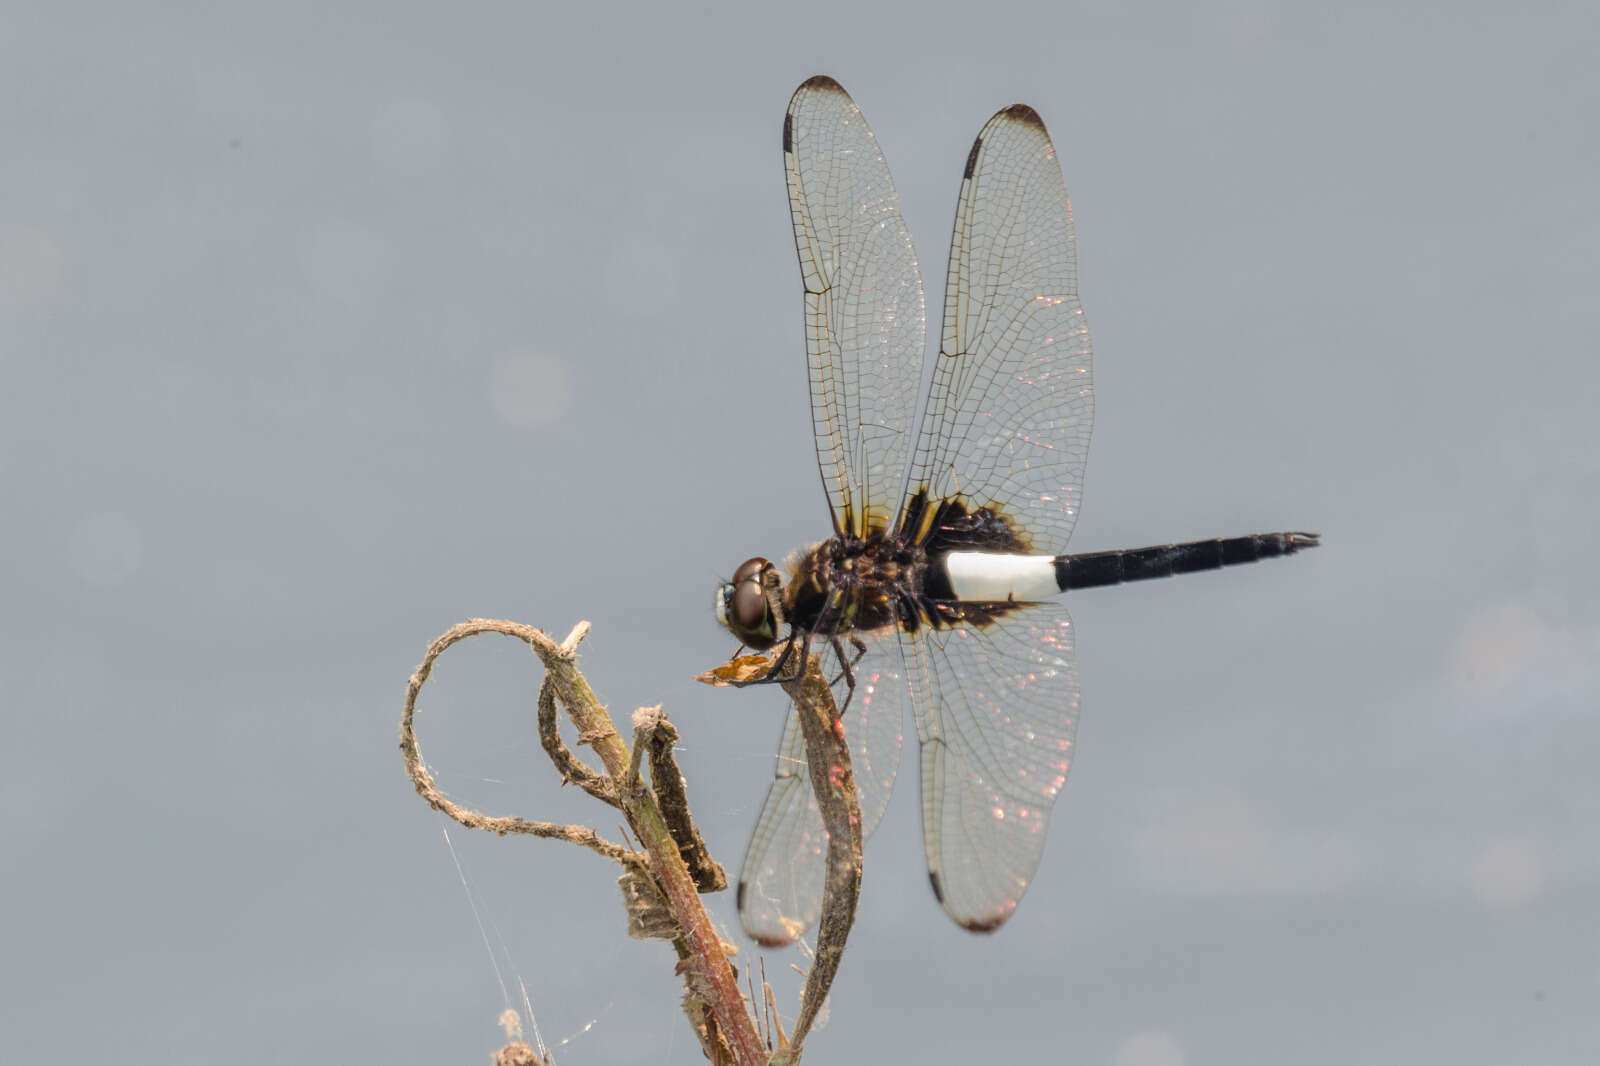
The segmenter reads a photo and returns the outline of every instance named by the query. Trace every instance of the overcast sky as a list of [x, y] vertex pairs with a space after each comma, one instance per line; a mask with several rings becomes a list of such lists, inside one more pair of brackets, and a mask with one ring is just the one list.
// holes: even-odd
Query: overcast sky
[[[1013, 100], [1034, 105], [1052, 130], [1076, 214], [1082, 298], [1095, 341], [1096, 417], [1077, 552], [1280, 529], [1317, 529], [1326, 546], [1290, 560], [1072, 596], [1084, 704], [1076, 757], [1031, 894], [998, 935], [977, 938], [951, 925], [927, 891], [910, 773], [868, 849], [862, 910], [810, 1062], [1111, 1062], [1116, 1065], [1585, 1062], [1600, 1060], [1600, 719], [1600, 450], [1595, 429], [1600, 16], [1574, 3], [1507, 17], [1489, 5], [1077, 4], [682, 6], [10, 4], [0, 42], [0, 752], [0, 1046], [9, 1062], [96, 1056], [128, 1063], [487, 1062], [506, 985], [524, 982], [543, 1032], [562, 1063], [697, 1063], [667, 945], [626, 940], [611, 866], [570, 846], [451, 830], [486, 936], [433, 814], [410, 791], [394, 740], [406, 679], [433, 636], [466, 616], [512, 617], [560, 634], [589, 619], [583, 669], [617, 716], [660, 701], [680, 730], [691, 799], [715, 855], [736, 869], [767, 782], [783, 709], [778, 693], [708, 691], [688, 679], [733, 651], [710, 612], [713, 586], [749, 555], [777, 557], [828, 532], [809, 436], [800, 295], [780, 163], [780, 121], [794, 85], [818, 71], [838, 77], [865, 111], [894, 172], [936, 310], [961, 162], [984, 119]], [[423, 704], [423, 750], [450, 795], [487, 811], [615, 826], [616, 816], [557, 786], [533, 730], [538, 667], [516, 643], [487, 637], [450, 652]], [[798, 953], [769, 953], [765, 967], [792, 1006]], [[731, 937], [738, 928], [730, 892], [710, 902]]]

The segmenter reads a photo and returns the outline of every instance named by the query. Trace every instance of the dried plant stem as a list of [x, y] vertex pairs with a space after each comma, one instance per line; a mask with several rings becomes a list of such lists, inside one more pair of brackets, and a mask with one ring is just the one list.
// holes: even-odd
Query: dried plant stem
[[606, 775], [597, 773], [578, 760], [566, 746], [560, 735], [557, 722], [555, 699], [551, 676], [547, 671], [538, 696], [538, 721], [541, 743], [565, 782], [574, 782], [597, 799], [619, 809], [621, 805], [614, 785]]
[[[676, 942], [684, 956], [680, 964], [694, 997], [708, 1004], [715, 1025], [704, 1032], [709, 1056], [721, 1041], [737, 1066], [760, 1066], [768, 1057], [739, 989], [737, 975], [702, 904], [694, 881], [651, 789], [619, 787], [629, 778], [630, 750], [576, 666], [577, 645], [588, 632], [588, 623], [579, 623], [560, 645], [537, 628], [509, 621], [473, 619], [452, 628], [435, 640], [409, 682], [401, 726], [401, 746], [414, 786], [429, 804], [462, 824], [503, 833], [520, 832], [572, 840], [652, 877], [682, 930]], [[603, 763], [610, 781], [603, 782], [574, 758], [565, 764], [552, 752], [564, 776], [578, 781], [604, 801], [620, 806], [646, 854], [633, 853], [602, 839], [585, 827], [556, 825], [515, 818], [489, 818], [461, 808], [440, 796], [423, 765], [413, 726], [417, 699], [437, 657], [454, 643], [485, 631], [508, 635], [528, 643], [546, 666], [547, 684], [573, 721], [581, 743], [591, 744]], [[541, 719], [545, 718], [545, 700], [541, 698]]]
[[815, 656], [808, 656], [803, 674], [781, 683], [799, 715], [805, 741], [810, 779], [828, 839], [825, 880], [815, 955], [803, 988], [802, 1005], [787, 1047], [774, 1056], [773, 1064], [798, 1062], [804, 1041], [836, 975], [857, 907], [862, 874], [863, 839], [859, 801], [853, 777], [849, 751], [829, 685]]
[[673, 754], [673, 747], [679, 738], [676, 728], [663, 717], [655, 726], [649, 738], [648, 753], [651, 781], [662, 813], [672, 830], [680, 851], [701, 893], [720, 891], [727, 889], [726, 872], [712, 857], [690, 813], [683, 777]]
[[624, 848], [603, 838], [586, 826], [558, 824], [509, 816], [491, 816], [459, 806], [440, 794], [422, 759], [414, 725], [417, 699], [431, 672], [434, 660], [451, 645], [476, 633], [485, 631], [508, 632], [501, 626], [515, 626], [515, 623], [491, 623], [475, 629], [480, 620], [473, 620], [453, 628], [432, 643], [422, 663], [410, 678], [400, 728], [400, 745], [407, 771], [417, 792], [429, 805], [467, 828], [486, 830], [502, 835], [523, 834], [568, 841], [588, 848], [631, 869], [648, 871], [646, 855]]
[[[858, 794], [854, 780], [849, 749], [830, 684], [817, 657], [808, 653], [802, 658], [788, 654], [785, 675], [778, 679], [792, 703], [801, 724], [811, 785], [828, 840], [817, 945], [803, 991], [801, 1008], [792, 1037], [786, 1043], [779, 1028], [779, 1049], [772, 1058], [773, 1066], [791, 1066], [798, 1062], [805, 1038], [824, 1002], [838, 969], [857, 906], [862, 873], [863, 837]], [[713, 686], [742, 686], [770, 680], [774, 666], [786, 652], [776, 650], [738, 657], [695, 678]]]

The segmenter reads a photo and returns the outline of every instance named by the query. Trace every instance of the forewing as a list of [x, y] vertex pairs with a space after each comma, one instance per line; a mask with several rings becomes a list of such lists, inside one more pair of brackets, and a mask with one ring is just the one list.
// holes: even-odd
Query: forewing
[[899, 506], [910, 449], [911, 426], [925, 355], [925, 304], [915, 253], [885, 160], [859, 109], [836, 81], [819, 75], [802, 84], [791, 100], [784, 128], [784, 152], [794, 231], [805, 293], [805, 326], [817, 457], [837, 530], [862, 535], [869, 528], [888, 529]]
[[[747, 934], [764, 945], [779, 946], [794, 941], [820, 914], [827, 840], [809, 777], [804, 740], [797, 712], [791, 707], [786, 717], [774, 775], [742, 868], [737, 896], [741, 922]], [[852, 666], [857, 686], [843, 717], [861, 809], [863, 837], [875, 830], [887, 805], [899, 763], [905, 699], [903, 671], [895, 630], [856, 634], [867, 649]], [[835, 651], [827, 641], [813, 637], [813, 644], [833, 685], [836, 706], [845, 706], [846, 687]], [[841, 644], [852, 659], [858, 654], [855, 646], [845, 639]]]
[[1015, 608], [996, 624], [979, 627], [956, 622], [943, 629], [924, 628], [904, 638], [906, 670], [920, 744], [922, 814], [925, 855], [934, 892], [951, 919], [973, 931], [990, 931], [1008, 919], [1029, 885], [1043, 851], [1050, 811], [1071, 766], [1079, 700], [1071, 622], [1063, 606], [1053, 602]]
[[[910, 475], [910, 493], [925, 489], [929, 500], [963, 498], [969, 513], [989, 506], [1009, 516], [1031, 551], [1056, 553], [1064, 548], [1077, 517], [1093, 413], [1090, 340], [1078, 294], [1071, 208], [1054, 150], [1043, 123], [1030, 107], [1015, 105], [996, 114], [982, 130], [968, 157], [955, 219], [946, 289], [943, 333]], [[936, 508], [909, 510], [919, 540], [928, 535]]]

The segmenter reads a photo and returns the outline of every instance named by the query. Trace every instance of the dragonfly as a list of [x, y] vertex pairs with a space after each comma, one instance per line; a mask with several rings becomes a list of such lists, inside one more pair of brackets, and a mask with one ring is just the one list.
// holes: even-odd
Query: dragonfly
[[[1013, 914], [1038, 869], [1052, 809], [1072, 762], [1080, 701], [1072, 622], [1058, 596], [1062, 592], [1241, 564], [1315, 547], [1316, 533], [1282, 532], [1083, 554], [1061, 554], [1078, 517], [1093, 411], [1090, 336], [1079, 299], [1072, 212], [1054, 148], [1040, 115], [1022, 103], [1000, 110], [983, 126], [964, 163], [948, 264], [942, 334], [930, 373], [926, 365], [925, 302], [917, 258], [882, 151], [856, 104], [836, 80], [816, 75], [795, 91], [783, 123], [783, 155], [804, 295], [804, 321], [816, 456], [832, 520], [832, 536], [792, 554], [782, 570], [761, 556], [748, 559], [715, 592], [715, 616], [746, 648], [781, 651], [767, 681], [795, 656], [817, 655], [833, 687], [857, 782], [864, 836], [878, 826], [896, 779], [907, 713], [918, 741], [924, 854], [934, 896], [952, 920], [970, 931], [995, 931]], [[793, 942], [815, 921], [821, 905], [827, 838], [809, 782], [799, 715], [791, 705], [766, 797], [742, 869], [736, 900], [745, 932], [766, 947]]]

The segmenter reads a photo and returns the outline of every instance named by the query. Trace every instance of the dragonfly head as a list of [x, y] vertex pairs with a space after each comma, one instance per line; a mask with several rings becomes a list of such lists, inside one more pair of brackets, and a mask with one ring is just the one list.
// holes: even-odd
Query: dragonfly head
[[744, 645], [758, 651], [769, 649], [777, 642], [779, 624], [774, 608], [775, 592], [779, 582], [775, 567], [764, 558], [754, 557], [740, 565], [729, 581], [719, 586], [715, 601], [716, 619], [734, 634]]

